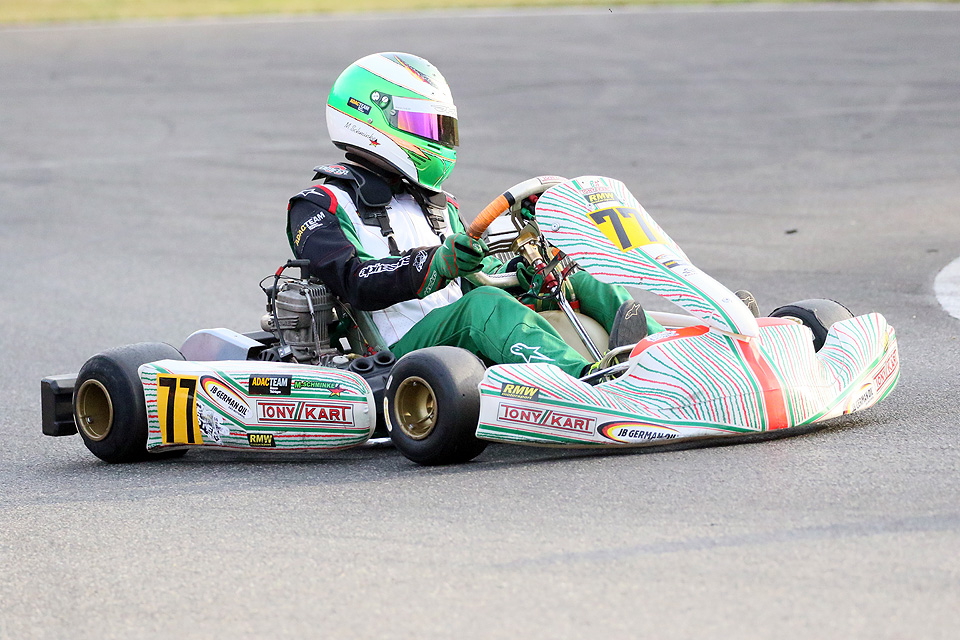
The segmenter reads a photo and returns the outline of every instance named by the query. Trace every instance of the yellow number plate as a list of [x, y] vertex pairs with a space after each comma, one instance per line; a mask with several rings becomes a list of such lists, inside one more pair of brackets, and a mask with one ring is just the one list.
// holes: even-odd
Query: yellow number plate
[[614, 207], [587, 214], [593, 222], [607, 237], [610, 241], [622, 251], [627, 252], [634, 248], [665, 241], [660, 235], [648, 222], [642, 212], [630, 207]]
[[196, 395], [198, 384], [198, 376], [182, 376], [159, 374], [157, 378], [158, 386], [157, 394], [158, 416], [163, 444], [202, 444], [202, 439], [197, 419]]

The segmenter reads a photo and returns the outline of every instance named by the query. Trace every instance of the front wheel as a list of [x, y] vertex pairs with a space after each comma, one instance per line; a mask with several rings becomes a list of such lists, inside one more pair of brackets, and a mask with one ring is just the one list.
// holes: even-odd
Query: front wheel
[[824, 344], [830, 327], [837, 322], [855, 317], [848, 308], [838, 302], [827, 299], [810, 299], [796, 302], [777, 308], [769, 316], [775, 317], [795, 319], [812, 330], [814, 338], [814, 351], [819, 351]]
[[77, 378], [73, 400], [75, 422], [85, 445], [97, 458], [112, 463], [134, 462], [154, 458], [179, 457], [186, 450], [178, 450], [150, 455], [146, 448], [148, 434], [147, 417], [143, 387], [137, 371], [142, 364], [167, 359], [184, 360], [183, 356], [172, 346], [161, 343], [141, 343], [111, 349], [90, 358], [83, 366]]
[[391, 439], [398, 450], [411, 461], [424, 465], [440, 465], [466, 462], [478, 456], [487, 446], [487, 442], [477, 438], [475, 434], [479, 419], [480, 397], [478, 386], [484, 375], [485, 367], [478, 357], [466, 350], [448, 346], [437, 346], [419, 350], [403, 356], [391, 371], [384, 397], [384, 414]]

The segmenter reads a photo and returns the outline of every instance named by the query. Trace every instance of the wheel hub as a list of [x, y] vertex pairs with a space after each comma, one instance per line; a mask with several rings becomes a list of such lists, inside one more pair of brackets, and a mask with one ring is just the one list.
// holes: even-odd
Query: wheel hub
[[436, 397], [431, 386], [423, 378], [412, 376], [402, 381], [395, 392], [395, 402], [394, 417], [400, 429], [409, 437], [416, 440], [421, 440], [427, 437], [433, 430], [437, 423]]
[[78, 389], [76, 402], [75, 419], [78, 427], [87, 438], [93, 441], [100, 441], [107, 437], [112, 426], [113, 418], [113, 407], [109, 392], [102, 383], [94, 379], [88, 379]]

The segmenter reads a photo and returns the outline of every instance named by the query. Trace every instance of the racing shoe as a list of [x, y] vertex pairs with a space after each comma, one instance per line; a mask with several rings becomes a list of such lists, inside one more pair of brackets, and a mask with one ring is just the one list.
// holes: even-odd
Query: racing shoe
[[760, 310], [756, 299], [753, 294], [746, 290], [739, 290], [734, 293], [747, 307], [755, 318], [760, 318]]
[[616, 314], [610, 331], [608, 348], [612, 349], [623, 346], [635, 344], [647, 336], [648, 328], [646, 315], [640, 303], [633, 301], [629, 301], [622, 304]]

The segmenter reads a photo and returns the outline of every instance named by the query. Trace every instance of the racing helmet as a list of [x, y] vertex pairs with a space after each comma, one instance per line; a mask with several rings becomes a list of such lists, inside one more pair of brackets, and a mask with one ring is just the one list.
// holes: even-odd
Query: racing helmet
[[437, 69], [425, 59], [407, 53], [387, 52], [369, 55], [358, 60], [342, 72], [332, 87], [326, 106], [326, 123], [331, 140], [339, 147], [402, 174], [412, 182], [432, 191], [440, 191], [442, 182], [450, 175], [455, 163], [458, 143], [457, 110], [447, 83]]

